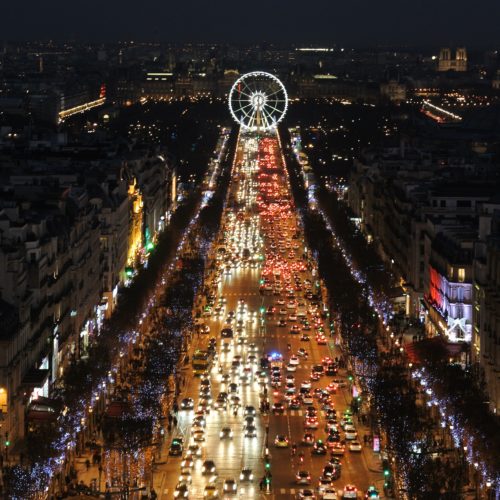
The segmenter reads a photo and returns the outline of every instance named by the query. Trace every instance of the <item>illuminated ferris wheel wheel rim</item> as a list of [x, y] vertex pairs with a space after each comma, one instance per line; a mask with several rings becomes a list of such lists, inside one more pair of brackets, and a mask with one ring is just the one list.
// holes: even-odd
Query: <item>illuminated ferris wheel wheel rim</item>
[[284, 116], [288, 106], [288, 96], [285, 88], [281, 81], [275, 76], [270, 73], [259, 71], [243, 74], [236, 80], [231, 89], [229, 95], [229, 106], [232, 117], [244, 130], [260, 130], [262, 131], [275, 129]]

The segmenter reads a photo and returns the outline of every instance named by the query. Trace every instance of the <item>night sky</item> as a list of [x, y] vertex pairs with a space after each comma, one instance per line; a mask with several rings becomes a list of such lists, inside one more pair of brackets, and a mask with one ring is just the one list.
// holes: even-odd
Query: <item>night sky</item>
[[334, 42], [354, 46], [395, 45], [425, 46], [444, 45], [492, 46], [500, 45], [500, 0], [346, 0], [342, 2], [331, 0], [252, 0], [143, 0], [139, 1], [127, 0], [18, 0], [10, 0], [2, 6], [0, 17], [0, 37], [5, 40], [42, 39], [71, 39], [95, 41], [108, 41], [128, 39], [181, 42], [189, 41], [238, 42], [245, 43], [259, 41], [282, 42]]

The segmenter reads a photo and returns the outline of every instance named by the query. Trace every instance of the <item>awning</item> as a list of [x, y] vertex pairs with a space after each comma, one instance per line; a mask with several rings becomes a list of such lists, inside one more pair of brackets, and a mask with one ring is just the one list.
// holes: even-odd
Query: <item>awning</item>
[[425, 339], [421, 341], [410, 343], [405, 345], [404, 348], [410, 361], [415, 364], [421, 364], [426, 361], [430, 362], [459, 357], [467, 348], [467, 343], [452, 343], [448, 342], [441, 336], [436, 336], [434, 337]]
[[28, 421], [43, 422], [53, 421], [57, 420], [58, 416], [58, 412], [57, 412], [52, 408], [47, 406], [38, 405], [29, 408], [27, 413], [27, 417]]
[[21, 382], [21, 385], [33, 387], [39, 387], [43, 386], [49, 375], [49, 369], [39, 369], [33, 368], [27, 372], [24, 376]]
[[36, 399], [31, 401], [27, 409], [27, 419], [30, 421], [52, 421], [56, 420], [60, 413], [60, 411], [62, 406], [61, 401], [43, 397], [39, 397]]

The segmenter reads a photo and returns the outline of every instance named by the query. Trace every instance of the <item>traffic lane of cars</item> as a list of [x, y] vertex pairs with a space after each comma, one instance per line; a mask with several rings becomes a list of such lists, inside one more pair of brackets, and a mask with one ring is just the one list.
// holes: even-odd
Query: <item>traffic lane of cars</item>
[[[367, 463], [362, 453], [350, 452], [347, 448], [342, 459], [342, 478], [336, 481], [336, 487], [342, 487], [346, 484], [353, 483], [360, 487], [365, 488], [374, 482], [368, 479]], [[297, 411], [286, 410], [284, 416], [276, 416], [271, 418], [271, 436], [278, 434], [284, 434], [290, 437], [290, 443], [294, 442], [299, 443], [304, 433], [303, 425], [305, 411], [303, 407]], [[310, 447], [305, 453], [303, 466], [290, 456], [290, 450], [280, 449], [276, 451], [281, 463], [281, 459], [288, 458], [294, 469], [303, 468], [311, 473], [313, 485], [319, 479], [326, 461], [326, 457], [316, 456], [310, 456]], [[300, 383], [309, 377], [311, 364], [320, 363], [323, 356], [330, 353], [325, 346], [317, 346], [312, 340], [308, 346], [310, 354], [309, 359], [306, 363], [308, 368], [303, 368], [304, 361], [294, 373], [296, 386], [300, 388]], [[339, 389], [333, 397], [334, 405], [339, 415], [347, 408], [348, 399], [346, 389]], [[274, 480], [275, 486], [294, 484], [294, 478], [291, 470], [287, 471], [280, 467]], [[325, 420], [320, 411], [318, 431], [313, 431], [318, 438], [325, 438], [326, 434], [324, 430]], [[326, 388], [332, 377], [323, 376], [313, 387]], [[295, 338], [290, 341], [293, 353], [303, 344]], [[274, 345], [278, 348], [279, 342]]]

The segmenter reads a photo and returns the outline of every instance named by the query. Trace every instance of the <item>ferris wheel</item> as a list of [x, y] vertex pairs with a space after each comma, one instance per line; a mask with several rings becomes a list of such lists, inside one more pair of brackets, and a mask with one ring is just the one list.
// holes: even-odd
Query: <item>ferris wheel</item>
[[231, 89], [229, 95], [229, 109], [234, 119], [246, 130], [259, 131], [273, 130], [283, 118], [287, 109], [288, 103], [288, 98], [286, 90], [281, 81], [273, 75], [267, 72], [255, 71], [243, 75], [235, 81]]

